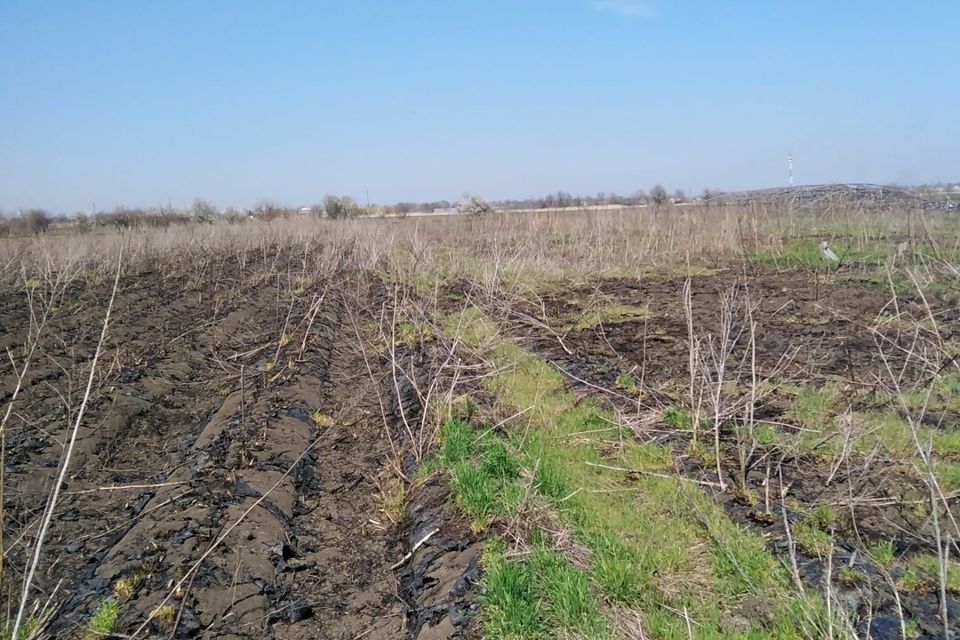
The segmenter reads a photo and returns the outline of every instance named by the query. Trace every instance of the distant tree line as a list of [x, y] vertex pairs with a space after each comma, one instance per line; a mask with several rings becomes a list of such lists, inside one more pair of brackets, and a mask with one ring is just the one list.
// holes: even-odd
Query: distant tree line
[[12, 216], [0, 212], [0, 235], [39, 235], [58, 227], [73, 227], [82, 233], [89, 232], [99, 228], [112, 228], [121, 230], [140, 228], [161, 228], [192, 223], [211, 223], [217, 220], [224, 220], [234, 223], [246, 221], [249, 216], [246, 212], [230, 209], [220, 213], [211, 203], [198, 198], [189, 208], [181, 210], [161, 207], [145, 209], [127, 207], [119, 205], [108, 211], [93, 214], [81, 211], [71, 216], [54, 216], [42, 209], [31, 209]]
[[[614, 205], [623, 206], [653, 205], [660, 206], [686, 201], [685, 192], [679, 189], [670, 194], [664, 186], [656, 184], [647, 191], [639, 190], [628, 196], [602, 192], [590, 196], [576, 195], [563, 191], [532, 198], [489, 201], [478, 195], [466, 194], [458, 201], [442, 200], [418, 202], [404, 201], [389, 205], [361, 205], [349, 196], [326, 195], [320, 203], [307, 207], [292, 208], [264, 199], [251, 210], [234, 209], [218, 210], [211, 202], [198, 198], [188, 207], [180, 209], [170, 207], [134, 208], [118, 205], [108, 212], [78, 212], [71, 216], [54, 216], [42, 209], [30, 209], [12, 216], [0, 212], [0, 235], [40, 235], [55, 227], [70, 226], [82, 232], [89, 232], [99, 228], [131, 229], [144, 227], [161, 228], [192, 223], [211, 223], [218, 220], [239, 224], [251, 219], [270, 220], [304, 214], [335, 219], [382, 216], [386, 215], [401, 216], [416, 212], [456, 212], [473, 215], [489, 213], [495, 210], [544, 209]], [[705, 189], [697, 199], [707, 201], [720, 195], [721, 191]]]
[[[490, 202], [492, 207], [499, 210], [544, 209], [614, 205], [620, 206], [661, 205], [688, 200], [683, 189], [677, 189], [671, 194], [664, 186], [656, 184], [647, 191], [637, 190], [629, 195], [601, 192], [594, 195], [575, 195], [565, 191], [560, 191], [542, 196], [523, 199], [503, 199]], [[385, 212], [400, 215], [415, 212], [428, 212], [457, 209], [461, 208], [461, 203], [444, 200], [419, 202], [405, 201], [381, 207]], [[697, 199], [706, 199], [717, 196], [720, 192], [704, 189], [703, 194]]]
[[27, 210], [17, 217], [7, 217], [0, 211], [0, 235], [39, 235], [45, 233], [51, 226], [55, 220], [46, 210], [37, 208]]

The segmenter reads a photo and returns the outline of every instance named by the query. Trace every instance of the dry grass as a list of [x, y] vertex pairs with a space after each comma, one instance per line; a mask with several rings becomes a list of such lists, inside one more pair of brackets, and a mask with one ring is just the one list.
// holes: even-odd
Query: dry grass
[[23, 264], [48, 268], [76, 264], [109, 268], [124, 245], [127, 265], [137, 265], [138, 259], [163, 258], [166, 266], [175, 270], [197, 268], [195, 260], [221, 253], [242, 264], [251, 254], [279, 246], [296, 247], [307, 257], [321, 245], [350, 246], [363, 267], [391, 266], [391, 271], [406, 271], [411, 275], [473, 273], [503, 278], [580, 277], [591, 274], [634, 274], [654, 266], [692, 261], [710, 264], [746, 256], [778, 254], [794, 241], [818, 237], [843, 238], [851, 249], [865, 249], [880, 241], [905, 240], [915, 245], [928, 243], [932, 255], [947, 259], [956, 254], [960, 239], [954, 215], [907, 211], [874, 212], [846, 209], [820, 212], [794, 211], [787, 207], [758, 206], [700, 207], [642, 208], [606, 211], [494, 214], [483, 216], [456, 216], [425, 219], [368, 219], [336, 221], [304, 217], [230, 224], [226, 222], [87, 234], [53, 234], [36, 238], [8, 238], [0, 241], [0, 274], [15, 271]]

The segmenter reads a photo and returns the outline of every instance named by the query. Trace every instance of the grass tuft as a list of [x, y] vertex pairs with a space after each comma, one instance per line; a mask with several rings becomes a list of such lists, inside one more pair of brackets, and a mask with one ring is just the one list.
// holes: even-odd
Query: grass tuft
[[91, 617], [88, 626], [87, 638], [94, 638], [108, 636], [112, 634], [116, 630], [116, 626], [120, 605], [118, 601], [114, 599], [106, 599], [101, 601]]
[[868, 546], [867, 550], [871, 558], [883, 567], [889, 569], [893, 565], [895, 558], [895, 546], [893, 541], [879, 541]]
[[468, 514], [476, 518], [487, 516], [494, 512], [497, 501], [497, 487], [493, 479], [488, 476], [480, 466], [469, 462], [461, 462], [454, 465], [451, 469], [451, 483], [458, 504]]
[[[39, 619], [34, 616], [25, 616], [25, 617], [18, 631], [16, 640], [31, 640], [34, 636], [35, 632], [39, 629], [40, 623]], [[5, 640], [13, 640], [13, 622], [11, 621], [4, 627], [0, 633], [0, 639]]]
[[599, 612], [598, 602], [591, 588], [589, 580], [586, 574], [572, 565], [570, 561], [562, 555], [542, 545], [538, 545], [529, 561], [528, 570], [532, 573], [537, 590], [545, 595], [545, 617], [551, 622], [553, 627], [576, 632], [581, 637], [598, 637], [605, 636], [609, 633], [607, 622]]
[[524, 564], [508, 562], [504, 554], [504, 546], [499, 540], [488, 542], [482, 558], [483, 573], [480, 583], [480, 600], [483, 605], [482, 618], [486, 637], [492, 640], [525, 638], [530, 640], [548, 637], [542, 616], [540, 600], [535, 591], [530, 572]]
[[176, 621], [176, 615], [177, 611], [175, 606], [171, 604], [167, 604], [156, 607], [151, 613], [154, 621], [161, 629], [172, 629]]
[[628, 372], [620, 373], [616, 380], [616, 387], [621, 390], [633, 395], [637, 395], [641, 391], [633, 374]]
[[474, 440], [476, 436], [474, 431], [467, 423], [455, 417], [445, 422], [441, 429], [441, 457], [444, 463], [451, 466], [462, 462], [468, 458], [475, 451]]
[[550, 500], [557, 501], [561, 500], [570, 494], [569, 488], [561, 467], [552, 457], [541, 457], [537, 466], [534, 478], [534, 482], [539, 494]]
[[517, 457], [509, 451], [505, 443], [488, 433], [481, 433], [462, 420], [450, 418], [441, 427], [441, 461], [449, 470], [454, 497], [459, 506], [474, 519], [474, 527], [479, 530], [485, 529], [493, 515], [514, 513], [522, 497], [522, 492], [519, 482], [520, 463]]
[[587, 542], [593, 552], [592, 559], [592, 576], [606, 598], [613, 602], [629, 606], [638, 603], [641, 598], [643, 573], [638, 570], [638, 558], [634, 550], [610, 531], [599, 531], [588, 538]]
[[120, 600], [126, 600], [132, 598], [136, 593], [143, 583], [144, 579], [142, 574], [138, 572], [134, 572], [116, 581], [114, 585], [113, 590], [113, 595]]

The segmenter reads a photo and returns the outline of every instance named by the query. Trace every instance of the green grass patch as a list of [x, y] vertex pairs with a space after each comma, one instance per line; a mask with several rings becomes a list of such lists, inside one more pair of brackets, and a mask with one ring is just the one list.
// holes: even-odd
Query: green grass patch
[[952, 493], [960, 490], [960, 463], [944, 461], [938, 461], [935, 466], [935, 470], [938, 481], [944, 491]]
[[481, 617], [486, 637], [492, 640], [511, 639], [537, 639], [549, 637], [541, 606], [541, 599], [535, 590], [532, 574], [525, 564], [511, 562], [506, 559], [502, 542], [496, 539], [487, 543], [482, 559], [483, 574], [480, 583], [480, 601], [483, 606]]
[[[535, 592], [549, 594], [534, 614], [525, 597], [490, 599], [498, 613], [488, 614], [486, 628], [490, 637], [508, 637], [505, 630], [517, 630], [516, 616], [507, 615], [506, 600], [527, 603], [516, 607], [536, 617], [539, 626], [526, 632], [554, 637], [562, 630], [589, 637], [600, 632], [595, 622], [571, 628], [572, 619], [598, 620], [592, 613], [598, 600], [641, 609], [647, 622], [646, 632], [650, 637], [686, 638], [686, 620], [676, 613], [686, 608], [698, 625], [698, 637], [802, 637], [810, 625], [811, 615], [822, 621], [825, 611], [816, 600], [793, 593], [785, 567], [766, 548], [763, 538], [735, 524], [708, 495], [691, 483], [672, 475], [673, 453], [669, 447], [627, 440], [614, 461], [603, 456], [618, 439], [616, 418], [594, 402], [578, 398], [566, 388], [565, 378], [545, 361], [508, 343], [493, 349], [492, 360], [502, 372], [485, 380], [486, 387], [510, 406], [534, 409], [506, 435], [526, 467], [535, 469], [534, 484], [538, 498], [553, 506], [578, 540], [590, 548], [590, 568], [580, 572], [561, 559], [529, 559], [529, 566], [548, 567], [564, 579], [563, 592], [560, 585], [530, 578], [529, 585]], [[776, 613], [750, 620], [748, 631], [734, 631], [727, 605], [748, 594], [775, 593]], [[511, 578], [509, 593], [524, 593], [523, 568], [500, 569]], [[689, 427], [691, 419], [677, 408], [664, 420]], [[653, 472], [657, 475], [633, 475], [587, 463]], [[459, 460], [465, 456], [458, 439], [451, 447]]]
[[[895, 411], [889, 411], [884, 413], [874, 414], [859, 414], [867, 428], [866, 431], [856, 444], [856, 449], [861, 452], [868, 452], [878, 444], [888, 454], [892, 457], [903, 460], [913, 459], [917, 454], [913, 432], [909, 423]], [[921, 438], [921, 442], [926, 442], [929, 432], [927, 428], [922, 426], [917, 426], [918, 433]]]
[[[840, 432], [848, 416], [844, 415], [847, 407], [843, 388], [837, 384], [827, 384], [821, 387], [781, 384], [778, 389], [793, 397], [785, 416], [789, 422], [802, 428], [795, 432], [773, 432], [773, 440], [807, 453], [821, 455], [838, 454], [847, 436]], [[896, 411], [880, 412], [860, 412], [848, 417], [854, 421], [854, 429], [851, 433], [853, 440], [853, 449], [864, 455], [879, 446], [894, 458], [910, 458], [914, 452], [913, 440], [909, 425]], [[883, 399], [874, 398], [875, 404], [883, 404]]]
[[[808, 230], [810, 234], [820, 235], [829, 242], [829, 246], [841, 260], [841, 264], [872, 268], [881, 267], [889, 263], [897, 248], [897, 243], [884, 241], [863, 242], [847, 240], [844, 236], [857, 235], [857, 231], [851, 228], [850, 233], [844, 233], [843, 225], [831, 226], [830, 233], [817, 234], [816, 229]], [[765, 249], [748, 253], [747, 257], [752, 263], [790, 269], [827, 270], [837, 268], [835, 263], [828, 264], [821, 259], [819, 246], [820, 237], [806, 237], [787, 241], [780, 249]], [[926, 242], [914, 242], [902, 257], [901, 264], [916, 265], [928, 263], [935, 255], [933, 248]], [[946, 260], [955, 261], [960, 257], [949, 251], [943, 256]], [[839, 236], [836, 240], [829, 239], [832, 234]], [[903, 280], [909, 280], [904, 276], [898, 276]], [[886, 286], [886, 276], [882, 276]]]
[[925, 577], [914, 567], [908, 567], [900, 571], [895, 581], [897, 588], [902, 591], [911, 592], [917, 592], [928, 588], [929, 583]]
[[815, 506], [807, 516], [807, 519], [816, 527], [824, 531], [828, 531], [838, 525], [838, 515], [834, 509], [829, 504], [821, 504]]
[[960, 427], [954, 427], [944, 430], [935, 432], [933, 436], [933, 450], [936, 455], [952, 460], [960, 461]]
[[445, 317], [443, 323], [444, 331], [450, 336], [459, 336], [461, 340], [472, 346], [479, 346], [492, 339], [498, 332], [498, 326], [479, 309], [475, 307], [467, 307], [460, 313], [451, 314]]
[[649, 575], [640, 567], [641, 557], [634, 546], [624, 541], [614, 532], [600, 528], [583, 536], [593, 553], [592, 562], [592, 578], [606, 598], [614, 602], [629, 606], [638, 604], [649, 587]]
[[135, 571], [116, 581], [112, 590], [115, 597], [121, 600], [127, 600], [133, 597], [142, 585], [144, 581], [143, 574], [139, 571]]
[[561, 463], [552, 457], [541, 455], [538, 464], [535, 465], [534, 484], [539, 494], [551, 501], [559, 501], [570, 494], [569, 484], [565, 476]]
[[[17, 633], [16, 640], [27, 640], [31, 638], [38, 629], [40, 622], [35, 616], [25, 616]], [[5, 626], [0, 633], [0, 639], [5, 640], [13, 640], [13, 629], [14, 623], [11, 619]]]
[[412, 345], [416, 344], [417, 338], [417, 331], [415, 326], [410, 323], [399, 323], [396, 327], [396, 340], [401, 343], [412, 346]]
[[441, 431], [441, 458], [445, 464], [451, 466], [464, 461], [477, 451], [477, 433], [469, 424], [459, 419], [450, 419], [443, 424]]
[[479, 466], [468, 462], [462, 462], [454, 465], [451, 469], [451, 484], [458, 504], [470, 515], [477, 519], [484, 518], [494, 513], [497, 506], [499, 488], [494, 479], [488, 477]]
[[895, 544], [891, 541], [878, 541], [868, 545], [867, 550], [871, 558], [883, 567], [888, 569], [892, 567], [895, 560]]
[[672, 449], [667, 446], [651, 442], [640, 443], [626, 442], [621, 456], [625, 467], [641, 471], [669, 471], [674, 469], [674, 458]]
[[832, 546], [832, 541], [830, 533], [838, 524], [839, 516], [830, 505], [822, 504], [816, 506], [803, 516], [801, 520], [793, 526], [793, 538], [798, 548], [807, 555], [822, 558], [830, 554]]
[[581, 570], [577, 568], [565, 557], [541, 544], [538, 544], [527, 566], [532, 575], [536, 590], [543, 595], [544, 609], [544, 617], [551, 628], [574, 632], [578, 637], [591, 638], [605, 638], [610, 636], [607, 620], [599, 613], [598, 601], [591, 586], [588, 576]]
[[616, 384], [617, 388], [628, 393], [635, 395], [640, 393], [640, 389], [635, 378], [632, 373], [625, 372], [620, 374], [619, 374], [616, 380]]
[[943, 430], [921, 425], [913, 426], [896, 411], [888, 411], [884, 413], [862, 413], [855, 416], [857, 420], [863, 424], [864, 428], [854, 442], [854, 450], [865, 455], [878, 447], [890, 457], [902, 461], [911, 469], [915, 465], [925, 475], [917, 448], [914, 432], [922, 445], [932, 441], [932, 447], [935, 473], [944, 490], [950, 492], [960, 490], [960, 428], [954, 427]]
[[840, 566], [837, 575], [838, 581], [843, 585], [847, 587], [853, 587], [861, 580], [865, 577], [863, 571], [845, 564]]
[[912, 618], [904, 622], [906, 637], [910, 639], [918, 638], [921, 634], [922, 630], [919, 624], [915, 619]]
[[753, 436], [758, 443], [766, 445], [773, 444], [777, 439], [775, 430], [770, 425], [756, 425], [753, 430]]
[[830, 535], [821, 529], [814, 523], [810, 520], [804, 519], [793, 526], [792, 532], [796, 547], [808, 556], [824, 558], [828, 556], [830, 552], [832, 544]]
[[589, 329], [601, 325], [607, 325], [639, 319], [649, 318], [649, 307], [643, 306], [620, 304], [607, 304], [590, 310], [581, 317], [573, 327], [578, 330]]
[[520, 463], [516, 456], [508, 450], [506, 444], [488, 431], [479, 431], [460, 419], [449, 419], [442, 425], [440, 462], [449, 470], [451, 485], [456, 502], [474, 521], [474, 527], [479, 530], [486, 528], [493, 517], [499, 514], [507, 514], [515, 511], [521, 498], [522, 489], [518, 481]]
[[676, 429], [690, 429], [693, 424], [693, 418], [688, 411], [680, 407], [674, 405], [667, 408], [663, 416], [664, 422], [669, 426]]
[[412, 478], [413, 483], [420, 483], [424, 482], [432, 476], [443, 469], [443, 463], [437, 456], [430, 456], [423, 460], [420, 465], [416, 470]]
[[810, 386], [803, 386], [796, 390], [796, 396], [787, 414], [806, 429], [822, 432], [831, 428], [833, 415], [842, 397], [842, 391], [839, 386], [831, 385], [825, 385], [824, 387], [818, 388]]
[[[940, 560], [936, 554], [930, 553], [924, 553], [913, 556], [909, 561], [907, 572], [915, 575], [918, 581], [924, 583], [931, 588], [940, 584]], [[950, 560], [947, 565], [946, 588], [953, 593], [960, 593], [960, 563]]]
[[960, 408], [960, 374], [949, 374], [943, 376], [939, 379], [934, 392], [946, 400], [952, 401], [952, 406], [956, 408]]
[[110, 598], [101, 601], [91, 617], [88, 624], [88, 638], [108, 636], [116, 630], [116, 626], [120, 605], [117, 600]]

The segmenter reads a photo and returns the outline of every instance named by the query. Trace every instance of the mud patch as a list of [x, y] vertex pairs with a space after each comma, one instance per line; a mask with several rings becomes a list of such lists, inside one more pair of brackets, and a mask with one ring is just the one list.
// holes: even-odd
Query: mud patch
[[474, 588], [479, 578], [479, 561], [482, 548], [482, 537], [471, 531], [467, 520], [452, 503], [448, 486], [435, 476], [415, 492], [408, 505], [407, 516], [402, 528], [404, 544], [410, 549], [429, 535], [428, 540], [397, 570], [404, 601], [416, 603], [409, 616], [411, 637], [427, 640], [439, 640], [445, 638], [479, 638], [479, 632], [472, 624], [474, 614], [479, 607], [473, 596]]

